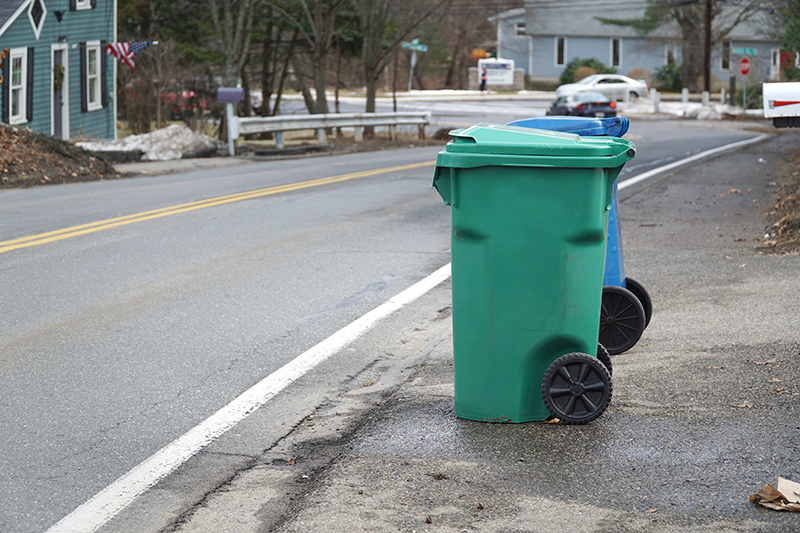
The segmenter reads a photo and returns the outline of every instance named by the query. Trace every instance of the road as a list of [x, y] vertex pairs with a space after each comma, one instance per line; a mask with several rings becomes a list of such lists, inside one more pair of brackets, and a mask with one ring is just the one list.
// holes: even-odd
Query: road
[[[234, 166], [221, 170], [0, 192], [0, 309], [0, 406], [0, 532], [43, 531], [284, 364], [449, 262], [449, 212], [430, 185], [436, 147]], [[170, 508], [191, 505], [269, 443], [274, 442], [334, 391], [373, 363], [384, 348], [396, 342], [397, 333], [390, 326], [369, 340], [374, 351], [343, 350], [216, 442], [215, 454], [200, 455], [166, 481], [182, 488]], [[640, 152], [621, 179], [711, 148], [755, 136], [751, 132], [666, 122], [636, 123], [628, 135]], [[33, 235], [36, 240], [14, 242]]]

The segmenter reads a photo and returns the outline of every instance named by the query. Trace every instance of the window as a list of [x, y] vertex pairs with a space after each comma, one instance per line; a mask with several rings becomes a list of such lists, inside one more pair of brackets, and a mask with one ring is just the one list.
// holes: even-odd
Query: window
[[100, 63], [102, 59], [100, 52], [100, 42], [86, 42], [86, 59], [85, 63], [86, 69], [85, 74], [87, 111], [102, 109], [101, 93], [102, 83]]
[[526, 33], [526, 27], [524, 22], [516, 22], [515, 27], [515, 35], [518, 36], [524, 36]]
[[731, 50], [731, 41], [725, 41], [722, 43], [721, 62], [721, 69], [725, 71], [730, 70]]
[[75, 4], [75, 9], [78, 10], [85, 10], [93, 8], [92, 4], [92, 0], [74, 0]]
[[10, 106], [9, 121], [10, 124], [19, 124], [27, 122], [27, 81], [28, 77], [27, 72], [27, 49], [22, 48], [10, 50], [9, 62], [10, 68], [10, 95], [9, 102]]
[[612, 67], [621, 67], [621, 39], [615, 38], [611, 38], [611, 44], [610, 63]]
[[555, 37], [555, 66], [559, 67], [561, 66], [565, 66], [566, 62], [567, 48], [567, 41], [566, 37]]
[[679, 53], [679, 49], [678, 45], [672, 44], [666, 44], [665, 47], [665, 64], [670, 65], [674, 64], [678, 62]]
[[44, 21], [47, 13], [47, 10], [43, 0], [34, 0], [29, 7], [28, 14], [36, 39], [39, 39]]

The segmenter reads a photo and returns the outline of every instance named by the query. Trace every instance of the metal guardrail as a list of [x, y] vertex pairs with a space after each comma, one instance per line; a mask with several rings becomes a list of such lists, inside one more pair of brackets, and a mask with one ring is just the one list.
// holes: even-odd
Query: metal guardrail
[[425, 126], [430, 124], [431, 112], [365, 113], [335, 114], [293, 115], [282, 115], [271, 117], [234, 117], [233, 132], [235, 137], [244, 134], [271, 132], [275, 134], [277, 148], [284, 148], [283, 131], [304, 130], [312, 129], [316, 130], [320, 144], [327, 142], [326, 128], [355, 128], [355, 142], [362, 142], [364, 127], [389, 126], [392, 139], [396, 138], [396, 127], [403, 125], [418, 125], [418, 134], [421, 139], [425, 137]]

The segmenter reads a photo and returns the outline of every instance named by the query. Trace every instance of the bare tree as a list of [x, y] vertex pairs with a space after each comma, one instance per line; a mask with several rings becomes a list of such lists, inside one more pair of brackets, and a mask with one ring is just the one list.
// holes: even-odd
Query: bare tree
[[301, 38], [305, 43], [310, 55], [312, 75], [316, 98], [309, 111], [313, 113], [328, 113], [328, 106], [326, 94], [327, 84], [328, 56], [332, 48], [333, 39], [339, 10], [346, 0], [298, 0], [300, 13], [294, 14], [278, 4], [273, 4], [291, 23], [298, 31]]
[[634, 19], [616, 19], [597, 17], [602, 23], [632, 27], [642, 34], [647, 34], [674, 20], [678, 25], [681, 33], [683, 58], [681, 78], [692, 92], [698, 91], [698, 81], [703, 79], [707, 91], [710, 80], [710, 55], [713, 44], [721, 41], [737, 26], [762, 8], [763, 0], [752, 0], [744, 3], [728, 4], [711, 0], [686, 0], [678, 2], [671, 0], [650, 0], [642, 18]]
[[223, 59], [223, 84], [227, 86], [234, 86], [238, 83], [239, 75], [247, 61], [252, 31], [254, 7], [259, 0], [208, 0], [208, 4], [212, 21], [216, 47]]
[[394, 0], [351, 0], [360, 17], [363, 36], [363, 64], [366, 87], [366, 112], [374, 112], [379, 78], [387, 66], [395, 51], [406, 38], [428, 18], [452, 0], [409, 0], [401, 2]]

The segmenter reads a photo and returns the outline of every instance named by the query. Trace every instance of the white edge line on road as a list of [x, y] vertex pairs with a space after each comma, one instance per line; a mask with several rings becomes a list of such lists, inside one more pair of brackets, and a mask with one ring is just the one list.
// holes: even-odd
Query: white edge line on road
[[378, 322], [408, 304], [413, 302], [450, 277], [451, 267], [449, 263], [343, 328], [268, 376], [201, 423], [141, 463], [65, 517], [49, 529], [48, 533], [96, 531], [157, 483], [283, 390], [315, 367], [364, 334]]
[[767, 134], [762, 135], [702, 152], [676, 162], [651, 170], [619, 183], [617, 188], [620, 190], [650, 178], [656, 175], [673, 169], [698, 160], [720, 153], [750, 144], [758, 142], [771, 136]]
[[[305, 374], [360, 337], [381, 320], [427, 293], [450, 277], [451, 267], [449, 263], [430, 275], [343, 328], [265, 378], [204, 421], [132, 469], [50, 528], [46, 533], [80, 533], [96, 531], [157, 483]], [[617, 188], [622, 189], [683, 165], [723, 152], [763, 140], [770, 135], [763, 135], [702, 152], [681, 160], [649, 171], [620, 183]]]

